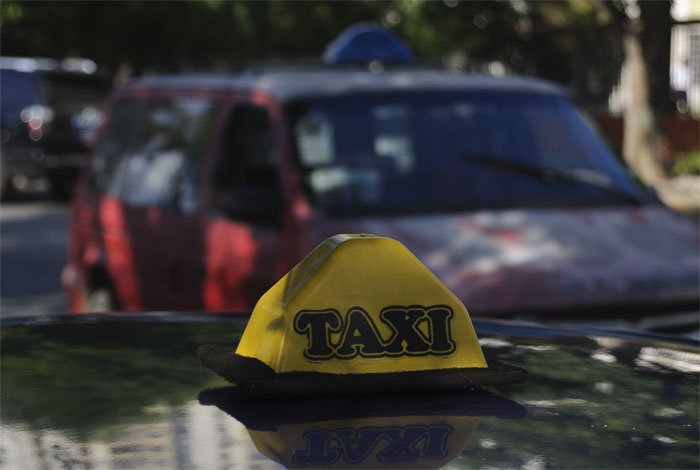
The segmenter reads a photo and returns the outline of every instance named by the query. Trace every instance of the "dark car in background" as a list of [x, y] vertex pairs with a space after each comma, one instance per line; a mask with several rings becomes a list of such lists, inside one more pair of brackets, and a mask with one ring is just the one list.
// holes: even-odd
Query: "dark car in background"
[[528, 369], [528, 382], [459, 392], [321, 397], [277, 396], [241, 396], [230, 384], [197, 362], [194, 351], [202, 344], [236, 345], [246, 322], [247, 315], [170, 314], [162, 313], [7, 319], [2, 323], [0, 413], [0, 470], [52, 468], [131, 469], [258, 468], [394, 468], [493, 468], [698, 469], [700, 448], [698, 399], [700, 352], [697, 341], [664, 335], [596, 328], [567, 328], [488, 320], [474, 321], [487, 362], [500, 360]]
[[72, 190], [81, 168], [85, 165], [87, 151], [95, 136], [95, 131], [101, 118], [101, 110], [111, 86], [110, 81], [100, 74], [95, 63], [86, 59], [66, 59], [61, 61], [49, 59], [10, 57], [0, 57], [0, 140], [1, 144], [0, 191], [3, 197], [10, 196], [18, 182], [22, 185], [26, 180], [41, 177], [48, 178], [54, 193], [61, 197], [67, 197]]

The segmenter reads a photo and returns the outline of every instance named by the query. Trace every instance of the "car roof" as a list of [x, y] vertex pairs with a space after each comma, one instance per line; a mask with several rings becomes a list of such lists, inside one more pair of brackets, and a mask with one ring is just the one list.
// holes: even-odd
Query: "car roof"
[[61, 60], [46, 58], [12, 57], [2, 56], [0, 59], [0, 69], [5, 70], [13, 70], [19, 72], [52, 72], [73, 73], [91, 75], [97, 71], [97, 67], [96, 63], [89, 59], [79, 58], [68, 58]]
[[408, 68], [388, 69], [377, 72], [359, 68], [355, 69], [327, 67], [323, 68], [304, 68], [281, 70], [251, 70], [237, 74], [216, 75], [210, 74], [158, 76], [153, 76], [132, 80], [127, 87], [141, 87], [167, 89], [196, 88], [212, 89], [226, 91], [260, 91], [271, 95], [282, 101], [289, 101], [302, 98], [376, 92], [421, 91], [482, 91], [515, 92], [564, 96], [565, 92], [562, 88], [550, 82], [529, 77], [513, 76], [498, 77], [486, 74], [470, 74], [445, 70]]
[[[42, 468], [57, 448], [73, 459], [74, 467], [116, 462], [148, 468], [173, 468], [186, 461], [186, 466], [205, 468], [292, 465], [288, 462], [315, 445], [315, 455], [338, 454], [338, 466], [436, 467], [449, 464], [456, 468], [521, 468], [537, 461], [537, 468], [696, 468], [699, 448], [697, 393], [700, 356], [696, 343], [677, 343], [672, 337], [618, 336], [586, 328], [567, 328], [505, 321], [479, 320], [473, 322], [490, 365], [506, 362], [526, 368], [530, 374], [526, 383], [494, 386], [452, 394], [442, 392], [375, 395], [242, 397], [224, 381], [200, 364], [193, 351], [205, 343], [234, 348], [243, 331], [245, 315], [155, 312], [34, 318], [8, 324], [3, 317], [1, 431], [9, 468]], [[414, 449], [384, 463], [374, 456], [400, 441]], [[339, 429], [348, 444], [341, 453]], [[427, 449], [439, 449], [439, 455], [418, 452]], [[435, 438], [439, 445], [421, 444]], [[320, 462], [313, 467], [330, 466]]]

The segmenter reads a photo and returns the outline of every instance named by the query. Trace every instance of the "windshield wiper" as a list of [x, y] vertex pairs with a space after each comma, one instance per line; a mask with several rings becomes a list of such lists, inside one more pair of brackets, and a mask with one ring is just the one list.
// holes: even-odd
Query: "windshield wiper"
[[459, 157], [463, 160], [498, 169], [522, 175], [526, 175], [547, 182], [573, 182], [591, 186], [624, 200], [639, 205], [643, 202], [640, 198], [610, 183], [610, 181], [606, 176], [596, 172], [589, 171], [573, 173], [549, 167], [545, 167], [498, 156], [494, 156], [474, 154], [464, 154]]

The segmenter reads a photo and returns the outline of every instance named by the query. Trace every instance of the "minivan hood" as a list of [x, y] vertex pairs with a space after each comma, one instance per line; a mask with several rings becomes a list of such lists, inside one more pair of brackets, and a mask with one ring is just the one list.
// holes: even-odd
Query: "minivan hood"
[[650, 303], [694, 302], [698, 297], [699, 273], [699, 229], [688, 219], [661, 206], [648, 206], [636, 208], [607, 208], [564, 210], [512, 210], [383, 218], [313, 219], [304, 231], [311, 236], [306, 251], [327, 237], [337, 233], [370, 233], [394, 238], [402, 242], [458, 296], [472, 312], [482, 314], [491, 312], [544, 310], [575, 306], [641, 305]]

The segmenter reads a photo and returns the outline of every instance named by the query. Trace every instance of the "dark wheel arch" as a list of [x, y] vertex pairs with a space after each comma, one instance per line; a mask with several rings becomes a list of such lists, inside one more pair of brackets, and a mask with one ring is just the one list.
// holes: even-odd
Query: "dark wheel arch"
[[86, 308], [89, 312], [106, 311], [114, 311], [122, 309], [122, 304], [118, 297], [114, 283], [106, 267], [100, 264], [89, 269], [86, 278], [86, 290], [85, 294], [86, 300]]

